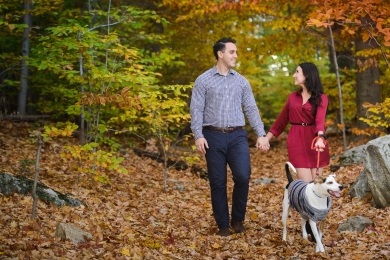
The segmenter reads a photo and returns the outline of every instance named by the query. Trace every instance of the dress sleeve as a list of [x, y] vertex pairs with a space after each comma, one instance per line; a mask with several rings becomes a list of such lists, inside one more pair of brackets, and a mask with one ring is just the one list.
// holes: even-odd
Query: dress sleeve
[[323, 131], [325, 134], [325, 120], [328, 104], [328, 97], [324, 94], [322, 94], [321, 99], [321, 104], [317, 109], [315, 121], [316, 127], [316, 133], [319, 131]]
[[286, 103], [278, 117], [272, 126], [270, 130], [271, 133], [276, 137], [277, 137], [284, 131], [286, 127], [289, 122], [289, 111], [290, 103], [290, 99], [289, 97]]

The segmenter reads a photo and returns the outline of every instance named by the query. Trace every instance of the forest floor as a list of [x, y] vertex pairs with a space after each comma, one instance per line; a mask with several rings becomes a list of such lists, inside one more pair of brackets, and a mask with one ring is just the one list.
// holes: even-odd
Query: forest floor
[[[326, 253], [316, 254], [314, 243], [302, 240], [299, 214], [292, 211], [289, 218], [287, 243], [282, 243], [281, 205], [284, 187], [287, 183], [284, 168], [287, 157], [284, 137], [280, 137], [278, 141], [273, 143], [270, 151], [263, 152], [250, 148], [251, 153], [252, 173], [245, 225], [247, 232], [224, 237], [216, 236], [217, 229], [212, 213], [208, 181], [203, 179], [187, 170], [182, 171], [170, 170], [168, 174], [167, 191], [164, 191], [163, 165], [151, 159], [139, 157], [129, 150], [122, 164], [130, 172], [126, 175], [109, 172], [110, 184], [99, 184], [92, 188], [88, 187], [90, 179], [83, 175], [78, 183], [78, 173], [60, 157], [62, 146], [77, 141], [63, 138], [54, 144], [43, 146], [40, 162], [39, 181], [53, 189], [83, 201], [84, 205], [74, 208], [66, 206], [61, 208], [39, 201], [36, 220], [30, 220], [33, 202], [31, 195], [14, 194], [7, 196], [0, 194], [0, 259], [271, 259], [390, 259], [390, 240], [389, 209], [376, 209], [370, 206], [369, 199], [351, 199], [348, 193], [349, 188], [344, 189], [341, 198], [334, 200], [325, 225], [324, 238]], [[36, 161], [37, 145], [28, 134], [27, 126], [3, 123], [0, 127], [0, 171], [20, 175], [22, 169], [26, 177], [33, 178], [34, 168], [28, 171], [22, 167], [25, 160]], [[67, 241], [62, 241], [55, 237], [56, 225], [60, 222], [69, 223], [91, 233], [94, 240], [78, 244]], [[368, 228], [361, 233], [351, 232], [337, 232], [337, 227], [356, 214], [374, 220], [375, 226]], [[349, 186], [358, 176], [363, 169], [363, 164], [339, 168], [336, 173], [338, 182]], [[341, 137], [330, 137], [331, 164], [336, 163], [343, 150]], [[277, 182], [268, 184], [255, 184], [262, 178], [274, 178]], [[230, 198], [233, 181], [229, 177], [228, 184]], [[206, 167], [202, 158], [198, 165]], [[331, 173], [326, 166], [324, 175]]]

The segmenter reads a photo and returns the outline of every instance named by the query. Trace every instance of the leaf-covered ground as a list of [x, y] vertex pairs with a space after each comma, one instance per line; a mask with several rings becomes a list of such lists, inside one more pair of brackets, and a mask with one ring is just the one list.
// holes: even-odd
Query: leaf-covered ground
[[[381, 259], [390, 258], [390, 250], [389, 209], [373, 209], [367, 200], [351, 199], [348, 195], [348, 188], [344, 190], [341, 198], [334, 201], [325, 226], [324, 242], [327, 252], [323, 254], [314, 254], [314, 244], [301, 239], [300, 218], [296, 212], [291, 212], [288, 224], [288, 243], [282, 243], [281, 206], [283, 189], [286, 183], [284, 164], [287, 159], [285, 140], [282, 136], [278, 141], [272, 144], [272, 149], [266, 153], [251, 148], [252, 174], [245, 226], [249, 229], [245, 233], [224, 237], [215, 236], [217, 230], [211, 208], [208, 182], [187, 171], [170, 170], [168, 177], [168, 191], [164, 192], [163, 165], [147, 158], [140, 158], [129, 150], [123, 165], [128, 169], [129, 175], [119, 175], [113, 172], [109, 176], [111, 181], [109, 185], [98, 184], [94, 189], [88, 188], [89, 179], [82, 175], [78, 183], [78, 174], [72, 170], [72, 165], [65, 164], [59, 155], [62, 144], [76, 140], [63, 139], [54, 144], [44, 146], [40, 162], [40, 181], [54, 189], [84, 201], [85, 205], [73, 208], [67, 206], [60, 208], [39, 201], [36, 220], [30, 220], [32, 205], [32, 197], [15, 194], [8, 196], [0, 195], [0, 259], [295, 259]], [[16, 174], [23, 172], [22, 162], [28, 160], [35, 161], [37, 146], [29, 135], [26, 127], [2, 123], [0, 132], [0, 171]], [[84, 243], [76, 244], [55, 238], [55, 229], [58, 222], [70, 223], [91, 233], [95, 239]], [[350, 232], [338, 233], [336, 228], [348, 218], [359, 215], [372, 219], [376, 226], [368, 228], [361, 233]], [[351, 184], [363, 169], [362, 165], [343, 167], [336, 172], [338, 181], [344, 184]], [[330, 142], [333, 163], [337, 162], [337, 156], [343, 152], [341, 137], [331, 137]], [[262, 178], [276, 178], [276, 183], [256, 185], [255, 181]], [[29, 165], [31, 173], [22, 173], [30, 177], [33, 176], [34, 167]], [[230, 192], [233, 183], [230, 178], [228, 184]], [[201, 166], [205, 167], [205, 162], [201, 161]], [[330, 172], [328, 167], [325, 174]]]

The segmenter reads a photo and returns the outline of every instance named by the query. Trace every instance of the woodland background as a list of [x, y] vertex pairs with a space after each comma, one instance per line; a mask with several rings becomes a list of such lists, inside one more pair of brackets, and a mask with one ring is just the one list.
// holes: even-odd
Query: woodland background
[[[288, 94], [296, 89], [291, 75], [300, 62], [314, 62], [319, 67], [323, 84], [330, 101], [327, 118], [327, 132], [331, 135], [334, 160], [346, 149], [369, 139], [389, 133], [390, 103], [389, 63], [390, 51], [390, 3], [386, 0], [339, 1], [271, 0], [224, 1], [172, 0], [150, 1], [98, 1], [55, 0], [17, 1], [1, 0], [0, 5], [0, 90], [2, 157], [3, 166], [0, 170], [16, 174], [39, 174], [39, 180], [51, 187], [84, 200], [89, 207], [55, 209], [39, 201], [36, 220], [28, 220], [30, 198], [16, 194], [10, 197], [2, 196], [1, 220], [3, 240], [0, 244], [0, 257], [31, 258], [71, 257], [81, 248], [85, 258], [164, 258], [175, 250], [175, 257], [185, 259], [194, 254], [192, 258], [253, 259], [274, 255], [276, 259], [301, 254], [312, 257], [306, 250], [312, 246], [287, 247], [280, 243], [280, 227], [264, 226], [271, 234], [260, 239], [261, 228], [252, 226], [253, 232], [242, 237], [249, 240], [232, 240], [238, 251], [232, 254], [231, 244], [220, 241], [214, 234], [206, 181], [187, 170], [175, 171], [169, 161], [181, 161], [191, 166], [204, 166], [204, 159], [193, 152], [193, 140], [189, 130], [189, 101], [192, 84], [198, 75], [215, 64], [211, 46], [221, 37], [230, 36], [236, 39], [239, 55], [236, 69], [250, 81], [263, 120], [268, 130], [282, 108]], [[286, 160], [282, 137], [268, 155], [266, 160], [253, 162], [254, 179], [278, 173], [281, 179], [277, 186], [256, 186], [256, 195], [251, 203], [254, 210], [248, 217], [253, 225], [265, 218], [264, 208], [276, 215], [266, 217], [271, 224], [279, 217], [279, 190], [283, 185], [283, 164]], [[334, 256], [355, 259], [374, 255], [365, 246], [384, 256], [388, 253], [378, 246], [388, 242], [388, 229], [371, 231], [362, 236], [349, 234], [346, 243], [353, 241], [366, 250], [358, 251], [338, 243], [345, 238], [326, 238], [337, 250]], [[73, 223], [94, 232], [96, 241], [76, 246], [53, 241], [53, 220]], [[386, 223], [387, 210], [377, 211], [357, 201], [355, 207]], [[137, 148], [160, 154], [161, 162], [139, 158], [132, 152]], [[361, 165], [351, 169], [340, 169], [342, 181], [350, 183], [361, 170]], [[191, 184], [195, 192], [174, 190], [176, 180]], [[194, 236], [195, 228], [191, 228], [189, 221], [198, 228], [201, 236], [187, 243], [183, 236]], [[275, 198], [259, 208], [255, 205], [272, 193]], [[160, 212], [168, 217], [163, 223], [156, 220]], [[337, 215], [330, 228], [333, 232], [341, 216]], [[42, 152], [38, 148], [40, 135], [43, 139]], [[183, 223], [177, 231], [173, 227], [173, 223]], [[42, 153], [41, 161], [36, 160], [37, 153]], [[184, 210], [179, 220], [175, 214]], [[342, 200], [351, 204], [347, 195]]]

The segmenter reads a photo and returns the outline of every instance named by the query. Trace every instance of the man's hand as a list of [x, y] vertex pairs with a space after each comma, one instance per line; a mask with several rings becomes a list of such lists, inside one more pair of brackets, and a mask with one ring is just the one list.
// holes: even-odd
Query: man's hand
[[256, 149], [259, 150], [261, 149], [263, 151], [268, 151], [270, 147], [269, 140], [267, 137], [258, 137], [257, 140], [256, 145]]
[[204, 138], [198, 138], [195, 142], [196, 147], [198, 152], [203, 153], [201, 154], [205, 154], [206, 152], [206, 147], [207, 149], [209, 148], [208, 145], [207, 140]]

